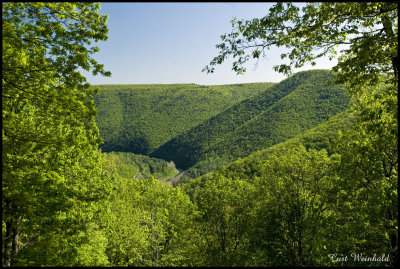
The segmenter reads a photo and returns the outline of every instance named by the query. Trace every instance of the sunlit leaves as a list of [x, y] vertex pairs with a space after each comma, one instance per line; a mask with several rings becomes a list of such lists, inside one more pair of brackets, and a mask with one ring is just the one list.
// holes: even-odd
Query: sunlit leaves
[[[232, 19], [232, 32], [221, 36], [221, 43], [216, 46], [220, 49], [219, 54], [202, 70], [208, 73], [214, 73], [216, 64], [221, 64], [229, 55], [235, 59], [232, 69], [239, 74], [246, 71], [244, 65], [249, 59], [248, 55], [258, 58], [268, 48], [274, 46], [287, 48], [288, 52], [281, 53], [284, 59], [288, 54], [290, 61], [274, 66], [274, 70], [288, 75], [292, 73], [292, 67], [299, 68], [305, 64], [325, 55], [331, 58], [338, 53], [337, 45], [345, 45], [334, 71], [339, 71], [339, 81], [344, 82], [349, 82], [352, 88], [364, 85], [376, 85], [380, 74], [386, 74], [397, 79], [397, 68], [394, 62], [398, 56], [397, 49], [398, 45], [397, 36], [397, 6], [396, 2], [368, 3], [364, 2], [342, 3], [325, 2], [323, 3], [307, 3], [301, 10], [295, 5], [291, 3], [278, 3], [271, 7], [268, 14], [260, 19], [244, 20]], [[390, 83], [397, 83], [393, 79]]]
[[218, 176], [207, 182], [205, 186], [199, 191], [197, 201], [201, 213], [200, 218], [200, 235], [206, 239], [206, 265], [237, 266], [243, 264], [243, 257], [246, 253], [247, 241], [246, 235], [251, 219], [251, 212], [255, 201], [252, 196], [255, 192], [254, 186], [244, 181], [238, 179], [236, 180], [229, 179], [222, 176]]
[[398, 216], [398, 135], [397, 102], [396, 90], [386, 84], [379, 88], [364, 88], [357, 97], [357, 102], [354, 109], [359, 115], [353, 127], [345, 132], [337, 142], [339, 151], [342, 156], [342, 162], [339, 168], [339, 173], [343, 179], [337, 182], [337, 187], [346, 190], [346, 195], [341, 195], [342, 191], [338, 191], [338, 207], [344, 206], [345, 210], [337, 211], [339, 217], [346, 220], [341, 229], [353, 234], [356, 227], [351, 219], [357, 218], [359, 223], [357, 227], [365, 231], [364, 233], [355, 233], [353, 239], [357, 244], [348, 244], [352, 251], [356, 251], [356, 245], [367, 248], [371, 251], [391, 253], [394, 263], [396, 258], [397, 233], [398, 229], [396, 224]]
[[[91, 3], [17, 3], [9, 2], [2, 4], [2, 64], [3, 148], [3, 179], [2, 186], [4, 190], [2, 198], [4, 219], [14, 219], [7, 222], [5, 233], [10, 235], [7, 239], [3, 260], [3, 265], [56, 265], [58, 256], [64, 250], [67, 257], [57, 265], [76, 264], [72, 255], [80, 241], [74, 243], [74, 234], [78, 231], [85, 233], [85, 226], [97, 217], [108, 197], [110, 185], [109, 179], [102, 172], [97, 146], [100, 141], [98, 130], [94, 122], [95, 108], [92, 100], [94, 91], [78, 71], [78, 66], [107, 76], [102, 66], [91, 58], [92, 53], [88, 49], [89, 41], [94, 39], [98, 41], [107, 39], [107, 29], [104, 16], [98, 14], [99, 5]], [[57, 247], [53, 249], [44, 246], [45, 240]], [[11, 240], [16, 240], [18, 246], [12, 246]]]
[[333, 168], [340, 158], [336, 155], [328, 157], [326, 151], [307, 150], [302, 147], [288, 147], [283, 151], [268, 155], [260, 164], [260, 176], [255, 177], [256, 192], [259, 202], [256, 212], [256, 221], [253, 227], [254, 231], [251, 237], [253, 242], [252, 249], [257, 252], [259, 261], [263, 265], [273, 266], [282, 265], [311, 265], [320, 260], [325, 258], [325, 253], [322, 246], [328, 243], [327, 239], [322, 236], [324, 226], [327, 222], [325, 215], [329, 210], [328, 194], [332, 184]]
[[178, 188], [173, 188], [153, 178], [144, 180], [134, 180], [117, 177], [115, 184], [115, 189], [112, 194], [108, 225], [105, 231], [109, 241], [106, 252], [110, 262], [116, 266], [172, 266], [195, 265], [192, 252], [195, 247], [195, 232], [193, 222], [194, 207], [188, 196]]

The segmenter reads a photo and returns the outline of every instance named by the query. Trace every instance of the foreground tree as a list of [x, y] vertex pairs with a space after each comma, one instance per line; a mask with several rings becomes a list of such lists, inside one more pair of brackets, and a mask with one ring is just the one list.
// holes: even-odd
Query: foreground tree
[[205, 262], [205, 266], [241, 266], [245, 265], [249, 255], [246, 249], [248, 242], [247, 233], [252, 219], [251, 215], [255, 200], [254, 197], [255, 190], [253, 185], [247, 182], [238, 179], [234, 180], [220, 176], [216, 176], [211, 180], [207, 181], [205, 185], [199, 192], [197, 198], [197, 202], [200, 211], [199, 222], [199, 229], [204, 241], [201, 246], [204, 250]]
[[2, 154], [3, 160], [2, 189], [2, 233], [3, 237], [2, 260], [3, 265], [73, 265], [80, 241], [73, 238], [90, 226], [93, 234], [97, 228], [88, 224], [98, 216], [109, 193], [108, 177], [103, 172], [97, 147], [100, 141], [99, 133], [94, 121], [95, 109], [92, 98], [95, 92], [77, 70], [79, 67], [94, 74], [111, 75], [90, 56], [99, 49], [87, 46], [93, 41], [107, 40], [106, 16], [98, 15], [99, 3], [39, 3], [2, 3], [2, 112], [3, 120], [2, 137], [3, 141]]
[[333, 187], [334, 169], [341, 158], [336, 154], [329, 157], [325, 149], [319, 151], [312, 149], [308, 151], [302, 146], [287, 147], [284, 151], [270, 154], [260, 164], [260, 175], [253, 178], [256, 191], [254, 195], [257, 199], [257, 204], [254, 208], [254, 220], [251, 224], [249, 240], [250, 244], [249, 248], [253, 258], [249, 263], [254, 266], [309, 266], [326, 265], [328, 259], [330, 239], [326, 237], [327, 231], [326, 227], [333, 219], [329, 218], [332, 210], [329, 199], [329, 190]]
[[315, 59], [328, 55], [331, 60], [335, 57], [339, 45], [347, 46], [342, 50], [338, 60], [338, 64], [332, 69], [338, 72], [340, 82], [346, 82], [351, 85], [350, 89], [354, 90], [364, 85], [375, 85], [381, 81], [383, 76], [387, 78], [386, 83], [397, 85], [398, 67], [398, 4], [394, 2], [364, 2], [340, 3], [334, 2], [308, 3], [301, 9], [294, 4], [281, 2], [271, 7], [268, 15], [260, 19], [244, 20], [232, 19], [232, 32], [221, 36], [222, 43], [216, 46], [221, 52], [202, 70], [211, 73], [215, 71], [214, 66], [222, 63], [231, 54], [235, 59], [232, 69], [239, 74], [247, 71], [243, 65], [251, 58], [258, 58], [266, 55], [266, 50], [273, 46], [288, 48], [288, 52], [281, 55], [282, 59], [289, 58], [289, 64], [283, 63], [273, 67], [276, 71], [291, 75], [292, 67], [298, 68], [309, 62], [315, 65]]
[[194, 266], [199, 265], [198, 261], [199, 257], [193, 256], [197, 239], [196, 232], [193, 226], [193, 220], [195, 209], [188, 196], [179, 188], [174, 188], [153, 178], [140, 180], [125, 179], [119, 176], [115, 182], [115, 189], [112, 193], [110, 210], [106, 232], [108, 239], [108, 244], [106, 252], [110, 263], [115, 266]]
[[398, 250], [398, 122], [397, 117], [398, 111], [397, 96], [387, 92], [395, 90], [390, 87], [385, 87], [375, 90], [366, 90], [358, 96], [358, 101], [354, 107], [354, 113], [358, 113], [354, 126], [342, 134], [336, 143], [338, 151], [342, 157], [342, 161], [338, 171], [340, 178], [334, 185], [333, 201], [337, 204], [335, 213], [340, 220], [332, 230], [333, 236], [339, 239], [333, 252], [340, 253], [346, 252], [376, 254], [389, 256], [391, 264], [399, 263]]

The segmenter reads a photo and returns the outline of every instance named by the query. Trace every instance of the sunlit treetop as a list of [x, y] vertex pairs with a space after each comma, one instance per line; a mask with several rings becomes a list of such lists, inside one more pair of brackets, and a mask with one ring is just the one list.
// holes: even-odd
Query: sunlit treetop
[[[278, 3], [271, 7], [266, 17], [247, 20], [239, 20], [235, 18], [231, 21], [233, 30], [228, 34], [221, 35], [222, 42], [216, 46], [220, 51], [203, 70], [208, 73], [214, 73], [216, 65], [221, 64], [229, 55], [234, 58], [232, 70], [239, 74], [246, 71], [244, 64], [251, 58], [265, 57], [269, 48], [274, 46], [287, 48], [287, 52], [281, 54], [281, 58], [290, 60], [288, 64], [284, 63], [274, 66], [274, 70], [287, 75], [292, 74], [292, 68], [301, 68], [306, 62], [315, 65], [315, 59], [326, 56], [331, 60], [338, 56], [338, 64], [332, 69], [338, 73], [338, 79], [342, 82], [348, 82], [351, 89], [366, 85], [375, 85], [384, 79], [386, 83], [397, 85], [398, 69], [398, 4], [394, 2], [325, 2], [321, 3], [307, 3], [302, 9], [292, 3]], [[339, 50], [339, 46], [344, 49]]]
[[99, 47], [91, 46], [93, 41], [107, 40], [108, 29], [106, 25], [107, 15], [99, 15], [100, 3], [45, 3], [41, 2], [29, 3], [2, 3], [3, 66], [3, 75], [8, 83], [13, 83], [10, 73], [14, 73], [15, 77], [27, 79], [26, 84], [30, 86], [38, 85], [39, 77], [44, 75], [48, 78], [52, 77], [54, 84], [58, 86], [63, 84], [70, 88], [78, 87], [82, 89], [88, 87], [86, 80], [78, 71], [79, 67], [87, 71], [91, 71], [95, 75], [99, 74], [110, 77], [110, 72], [104, 71], [104, 66], [98, 63], [91, 55], [99, 51]]

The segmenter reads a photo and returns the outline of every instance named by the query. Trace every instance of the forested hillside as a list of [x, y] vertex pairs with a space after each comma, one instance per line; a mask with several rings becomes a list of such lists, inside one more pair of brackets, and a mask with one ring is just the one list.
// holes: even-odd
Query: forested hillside
[[151, 156], [168, 160], [172, 160], [180, 167], [187, 168], [199, 162], [214, 158], [232, 160], [239, 157], [244, 157], [252, 152], [265, 148], [293, 137], [315, 126], [342, 111], [348, 106], [349, 100], [344, 86], [333, 84], [334, 76], [327, 70], [311, 70], [297, 73], [274, 86], [235, 105], [225, 111], [172, 139], [153, 152]]
[[[225, 173], [232, 174], [237, 173], [237, 175], [244, 172], [251, 173], [246, 176], [254, 176], [258, 162], [262, 162], [270, 154], [277, 151], [283, 152], [289, 148], [296, 145], [303, 145], [307, 150], [312, 149], [318, 149], [316, 150], [326, 149], [329, 154], [332, 154], [335, 150], [334, 141], [338, 139], [338, 133], [344, 131], [352, 126], [355, 117], [349, 108], [314, 127], [290, 139], [285, 140], [285, 141], [252, 153], [244, 158], [240, 158], [228, 164], [228, 162], [216, 161], [219, 159], [213, 159], [200, 162], [186, 170], [184, 174], [176, 184], [184, 183], [190, 181], [190, 189], [195, 190], [195, 186], [204, 184], [208, 179], [213, 178], [214, 173]], [[233, 171], [233, 173], [227, 172], [225, 171]], [[241, 171], [236, 171], [235, 169], [239, 169]], [[188, 190], [188, 194], [192, 192]]]
[[174, 176], [180, 172], [176, 168], [174, 163], [165, 161], [165, 160], [153, 158], [143, 155], [139, 155], [127, 152], [110, 152], [105, 154], [105, 158], [107, 161], [115, 163], [116, 168], [119, 175], [127, 179], [147, 179], [151, 177], [154, 177], [162, 181]]
[[204, 86], [192, 84], [140, 85], [99, 85], [100, 93], [94, 98], [98, 113], [96, 121], [104, 142], [100, 147], [105, 151], [121, 151], [148, 155], [155, 149], [182, 132], [190, 129], [223, 111], [238, 102], [271, 87], [275, 83], [251, 83], [247, 84], [239, 84], [212, 86]]

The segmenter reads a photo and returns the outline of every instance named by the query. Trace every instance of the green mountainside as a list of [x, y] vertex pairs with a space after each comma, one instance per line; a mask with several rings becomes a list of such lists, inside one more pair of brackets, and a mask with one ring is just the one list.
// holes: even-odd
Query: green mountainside
[[252, 83], [248, 84], [240, 84], [209, 86], [205, 86], [193, 84], [164, 84], [120, 85], [98, 85], [100, 92], [94, 99], [98, 113], [96, 121], [104, 142], [101, 146], [102, 150], [106, 152], [115, 151], [130, 152], [147, 155], [169, 140], [181, 133], [194, 127], [230, 107], [234, 104], [271, 87], [274, 83]]
[[197, 188], [195, 187], [204, 185], [206, 181], [220, 175], [226, 177], [240, 179], [250, 179], [260, 175], [260, 170], [265, 160], [273, 153], [283, 153], [287, 151], [292, 147], [303, 145], [307, 150], [314, 149], [319, 150], [326, 149], [329, 155], [335, 152], [335, 150], [332, 146], [334, 140], [338, 138], [338, 132], [348, 130], [352, 125], [355, 117], [348, 109], [332, 117], [315, 127], [304, 132], [295, 137], [261, 150], [252, 153], [246, 157], [238, 159], [232, 162], [206, 174], [204, 171], [199, 171], [192, 167], [186, 171], [185, 175], [176, 184], [184, 183], [185, 189], [192, 195]]
[[193, 128], [175, 137], [153, 152], [150, 156], [167, 160], [173, 160], [178, 167], [187, 168], [201, 162], [206, 162], [210, 160], [216, 160], [217, 166], [236, 159], [240, 157], [244, 157], [255, 151], [260, 150], [294, 137], [319, 124], [344, 110], [348, 107], [349, 100], [344, 86], [333, 84], [334, 76], [329, 70], [312, 70], [297, 73], [256, 95], [234, 105], [230, 108]]

